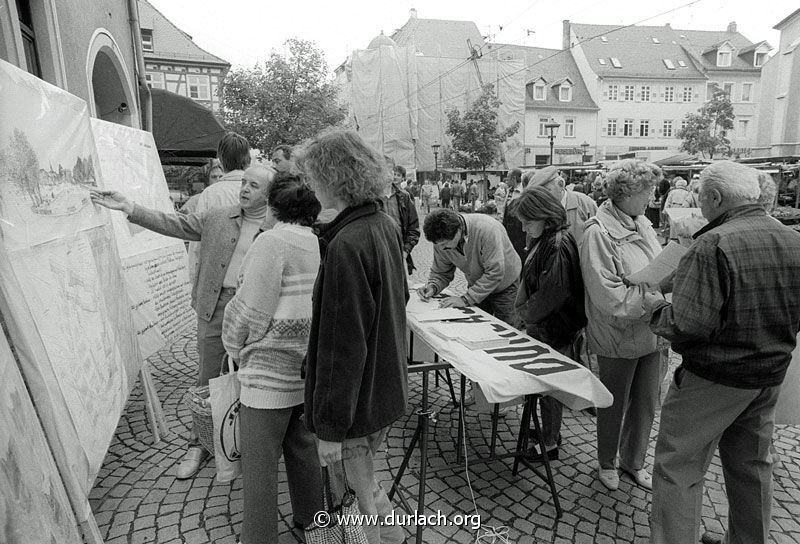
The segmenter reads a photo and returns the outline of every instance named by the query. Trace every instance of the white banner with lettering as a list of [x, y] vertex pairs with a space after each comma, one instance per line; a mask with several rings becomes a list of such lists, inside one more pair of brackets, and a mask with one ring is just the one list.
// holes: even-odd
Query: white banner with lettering
[[[421, 339], [431, 347], [436, 354], [468, 378], [479, 384], [488, 401], [492, 403], [502, 403], [524, 395], [541, 394], [553, 397], [574, 410], [582, 410], [592, 406], [602, 408], [609, 407], [613, 402], [613, 396], [590, 370], [531, 337], [475, 307], [453, 309], [452, 315], [439, 314], [442, 319], [436, 319], [437, 313], [429, 313], [438, 308], [438, 299], [424, 302], [413, 292], [407, 307], [408, 324], [416, 339]], [[451, 324], [462, 324], [461, 330], [466, 331], [466, 337], [454, 338]], [[497, 336], [496, 342], [486, 338], [485, 331], [488, 324]], [[482, 343], [494, 347], [472, 348], [467, 346]], [[469, 338], [469, 326], [475, 326], [476, 334]]]

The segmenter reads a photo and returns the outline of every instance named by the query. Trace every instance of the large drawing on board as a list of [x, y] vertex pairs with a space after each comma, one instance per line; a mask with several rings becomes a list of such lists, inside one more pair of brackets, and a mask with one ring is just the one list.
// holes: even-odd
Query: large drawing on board
[[124, 280], [109, 215], [89, 202], [89, 188], [96, 186], [101, 175], [90, 127], [87, 105], [83, 101], [0, 60], [0, 188], [0, 302], [8, 313], [15, 342], [27, 356], [21, 358], [23, 373], [34, 386], [34, 403], [48, 403], [48, 419], [43, 421], [46, 433], [57, 433], [68, 446], [69, 468], [87, 491], [100, 467], [142, 360], [135, 337]]
[[0, 437], [0, 522], [0, 542], [11, 544], [25, 544], [35, 542], [54, 542], [68, 544], [78, 544], [82, 542], [77, 532], [77, 524], [37, 416], [24, 383], [1, 330], [0, 332]]
[[[182, 330], [192, 323], [195, 314], [191, 308], [191, 285], [189, 280], [187, 254], [183, 241], [148, 231], [127, 221], [123, 214], [115, 213], [111, 217], [123, 267], [127, 290], [131, 298], [130, 305], [142, 356], [146, 358], [179, 336]], [[92, 118], [92, 128], [103, 175], [100, 183], [103, 188], [118, 190], [142, 206], [166, 212], [174, 212], [153, 137], [150, 133]]]

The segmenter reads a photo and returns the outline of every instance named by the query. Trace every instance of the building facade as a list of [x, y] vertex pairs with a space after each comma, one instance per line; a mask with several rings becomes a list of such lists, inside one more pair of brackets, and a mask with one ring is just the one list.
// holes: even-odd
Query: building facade
[[669, 26], [633, 26], [625, 27], [576, 24], [564, 21], [562, 48], [571, 50], [590, 95], [599, 107], [597, 134], [598, 156], [611, 159], [634, 157], [656, 160], [676, 154], [681, 143], [678, 134], [688, 113], [696, 113], [710, 96], [715, 84], [730, 93], [737, 118], [734, 129], [729, 136], [734, 153], [748, 155], [755, 139], [755, 122], [761, 67], [770, 46], [764, 42], [755, 45], [737, 32], [733, 23], [723, 32], [674, 30]]
[[225, 76], [230, 68], [230, 63], [202, 49], [193, 42], [191, 36], [179, 29], [146, 0], [138, 0], [140, 17], [140, 23], [147, 81], [151, 87], [170, 91], [191, 98], [214, 111], [219, 111], [221, 105], [222, 89]]
[[755, 156], [762, 157], [800, 155], [800, 8], [778, 23], [774, 28], [780, 31], [780, 42], [777, 53], [766, 61], [763, 70], [763, 84], [762, 99], [759, 105], [759, 123]]
[[129, 3], [125, 0], [103, 0], [101, 10], [96, 0], [0, 0], [0, 58], [32, 74], [85, 100], [93, 117], [137, 128], [141, 126], [133, 32], [129, 23], [136, 15], [129, 12]]
[[550, 132], [545, 125], [556, 122], [559, 126], [554, 132], [553, 147], [553, 164], [590, 162], [596, 159], [597, 153], [596, 143], [598, 107], [590, 95], [570, 50], [549, 49], [496, 43], [493, 48], [495, 54], [502, 58], [520, 58], [524, 60], [527, 70], [525, 94], [526, 113], [524, 130], [525, 166], [550, 164]]

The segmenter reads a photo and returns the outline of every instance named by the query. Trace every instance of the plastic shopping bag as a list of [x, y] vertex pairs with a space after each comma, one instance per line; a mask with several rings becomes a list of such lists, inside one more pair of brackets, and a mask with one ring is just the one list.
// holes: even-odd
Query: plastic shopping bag
[[240, 385], [231, 359], [226, 354], [227, 368], [227, 373], [213, 379], [209, 380], [209, 400], [212, 412], [214, 449], [217, 477], [218, 482], [229, 482], [241, 474], [241, 455], [239, 449], [239, 431]]

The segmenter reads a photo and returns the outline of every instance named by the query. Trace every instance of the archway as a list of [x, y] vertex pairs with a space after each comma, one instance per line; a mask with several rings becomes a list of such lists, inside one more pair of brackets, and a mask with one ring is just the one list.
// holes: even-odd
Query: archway
[[105, 31], [101, 29], [96, 32], [92, 40], [87, 59], [87, 76], [89, 76], [91, 101], [90, 108], [93, 116], [103, 120], [136, 128], [140, 127], [137, 103], [124, 62], [118, 52], [119, 48], [113, 38]]

